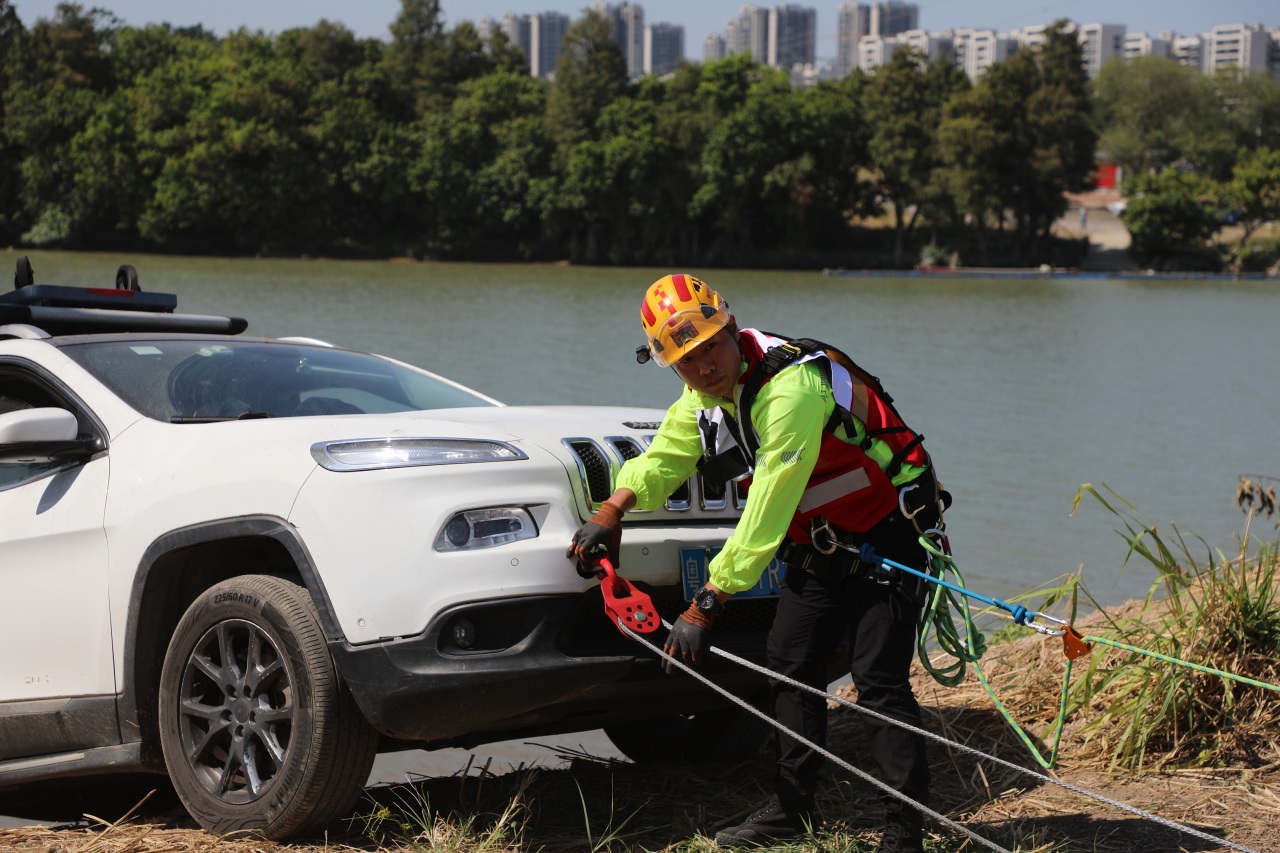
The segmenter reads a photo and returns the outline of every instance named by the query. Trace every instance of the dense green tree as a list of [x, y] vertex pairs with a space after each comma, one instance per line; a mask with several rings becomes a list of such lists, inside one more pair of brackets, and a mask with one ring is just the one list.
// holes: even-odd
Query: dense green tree
[[1204, 202], [1214, 191], [1208, 179], [1180, 169], [1168, 169], [1162, 172], [1137, 175], [1125, 182], [1125, 192], [1129, 199], [1121, 218], [1131, 235], [1131, 253], [1141, 262], [1159, 269], [1172, 268], [1190, 264], [1200, 267], [1213, 261], [1212, 256], [1205, 251], [1205, 243], [1220, 225], [1215, 210]]
[[1222, 130], [1221, 114], [1210, 89], [1196, 71], [1164, 58], [1147, 55], [1123, 62], [1109, 62], [1103, 66], [1096, 81], [1096, 104], [1101, 134], [1099, 142], [1102, 155], [1120, 165], [1129, 174], [1161, 169], [1177, 163], [1195, 161], [1197, 149], [1219, 147], [1217, 142], [1204, 142], [1218, 136]]
[[856, 80], [849, 79], [837, 84], [825, 84], [793, 93], [797, 109], [795, 145], [800, 154], [790, 161], [785, 245], [803, 251], [810, 246], [821, 249], [834, 249], [841, 246], [849, 234], [849, 218], [865, 195], [865, 186], [861, 178], [867, 162], [868, 126], [863, 118]]
[[8, 86], [9, 74], [7, 69], [12, 48], [23, 32], [23, 26], [10, 0], [0, 0], [0, 245], [11, 245], [23, 230], [20, 200], [20, 180], [19, 163], [21, 159], [21, 147], [8, 139], [4, 98]]
[[195, 66], [188, 84], [197, 90], [183, 123], [162, 136], [164, 157], [142, 224], [143, 236], [162, 241], [203, 244], [225, 252], [267, 252], [298, 247], [297, 236], [315, 233], [323, 183], [315, 171], [315, 159], [303, 126], [308, 81], [300, 78], [292, 64], [275, 55], [272, 41], [266, 35], [241, 31], [226, 38], [214, 53]]
[[613, 38], [609, 21], [593, 10], [571, 25], [564, 38], [547, 104], [547, 115], [565, 158], [576, 144], [592, 136], [598, 118], [608, 105], [628, 91], [627, 71], [620, 47]]
[[1280, 149], [1280, 80], [1265, 73], [1239, 73], [1224, 71], [1198, 81], [1201, 87], [1212, 93], [1202, 96], [1216, 106], [1216, 118], [1219, 124], [1215, 131], [1196, 139], [1205, 147], [1199, 149], [1193, 148], [1204, 171], [1218, 180], [1229, 180], [1234, 166], [1242, 152], [1253, 151], [1263, 147]]
[[564, 175], [562, 207], [572, 211], [585, 232], [581, 253], [574, 258], [590, 263], [606, 260], [616, 263], [629, 261], [638, 256], [637, 245], [647, 237], [645, 225], [664, 208], [662, 172], [673, 157], [673, 145], [659, 130], [656, 106], [650, 101], [622, 97], [606, 107], [599, 117], [595, 136], [580, 142], [571, 150]]
[[937, 165], [936, 134], [943, 105], [950, 93], [942, 90], [936, 75], [932, 78], [923, 54], [912, 49], [898, 48], [888, 62], [872, 75], [865, 88], [864, 107], [870, 130], [867, 146], [870, 166], [876, 177], [876, 188], [879, 199], [892, 208], [894, 227], [894, 263], [899, 266], [903, 262], [906, 240], [922, 214], [933, 171]]
[[936, 177], [975, 228], [980, 254], [987, 256], [986, 222], [993, 217], [1002, 229], [1006, 216], [1013, 217], [1016, 252], [1024, 263], [1038, 260], [1053, 223], [1066, 208], [1063, 191], [1083, 189], [1093, 170], [1096, 134], [1093, 128], [1088, 84], [1078, 43], [1062, 21], [1049, 28], [1044, 46], [1019, 52], [1010, 60], [992, 67], [972, 92], [959, 95], [945, 108], [939, 134], [940, 167]]
[[383, 58], [384, 46], [375, 39], [357, 40], [347, 29], [322, 22], [314, 28], [288, 31], [280, 38], [280, 53], [295, 65], [301, 78], [309, 80], [304, 121], [305, 146], [315, 154], [313, 178], [318, 185], [311, 217], [314, 229], [307, 239], [312, 251], [401, 254], [411, 252], [420, 238], [421, 222], [403, 174], [420, 144], [417, 126], [399, 120], [400, 101]]
[[776, 247], [785, 233], [785, 211], [791, 191], [791, 173], [800, 166], [796, 161], [802, 154], [794, 139], [799, 105], [790, 88], [787, 73], [779, 69], [766, 69], [760, 79], [751, 84], [744, 101], [716, 124], [701, 154], [702, 180], [695, 193], [691, 207], [694, 216], [707, 216], [711, 230], [710, 258], [719, 262], [750, 257], [754, 251]]
[[17, 32], [8, 46], [6, 64], [8, 78], [4, 98], [4, 132], [10, 144], [20, 151], [17, 216], [30, 226], [22, 239], [35, 243], [76, 243], [75, 216], [71, 200], [77, 178], [72, 152], [73, 140], [90, 122], [101, 99], [111, 97], [116, 85], [112, 63], [113, 47], [119, 23], [102, 9], [85, 12], [81, 5], [60, 3], [52, 20], [40, 19], [29, 29]]
[[1067, 208], [1063, 190], [1080, 191], [1089, 185], [1096, 160], [1097, 134], [1094, 128], [1088, 78], [1084, 67], [1082, 49], [1074, 29], [1065, 21], [1057, 21], [1046, 32], [1046, 41], [1034, 54], [1038, 70], [1037, 85], [1026, 101], [1027, 130], [1029, 134], [1029, 169], [1026, 192], [1020, 196], [1021, 204], [1014, 208], [1022, 216], [1023, 231], [1031, 236], [1031, 257], [1038, 256], [1041, 241], [1048, 236], [1053, 223]]
[[442, 94], [435, 89], [434, 70], [446, 40], [442, 10], [439, 0], [401, 0], [400, 12], [390, 26], [391, 38], [386, 57], [389, 72], [398, 89], [405, 98], [405, 105], [417, 115], [442, 107]]
[[1012, 128], [1017, 119], [1004, 113], [1017, 105], [1002, 103], [992, 82], [985, 82], [970, 90], [956, 95], [946, 105], [938, 131], [939, 168], [935, 176], [962, 216], [960, 227], [970, 226], [978, 244], [981, 265], [989, 264], [988, 223], [1001, 221], [1006, 200], [1004, 174], [1015, 151]]
[[1223, 195], [1225, 204], [1240, 215], [1240, 223], [1244, 229], [1237, 255], [1243, 250], [1250, 238], [1263, 224], [1280, 220], [1280, 148], [1274, 149], [1264, 147], [1251, 151], [1242, 151], [1234, 167], [1231, 180], [1225, 187]]
[[691, 208], [694, 192], [702, 181], [702, 151], [716, 122], [716, 117], [699, 96], [705, 70], [716, 67], [719, 63], [705, 65], [682, 63], [673, 73], [661, 79], [649, 77], [642, 79], [635, 97], [653, 104], [655, 111], [655, 132], [669, 148], [668, 158], [654, 176], [648, 193], [655, 213], [641, 224], [640, 255], [635, 261], [673, 266], [692, 263], [699, 257], [701, 244], [706, 228], [706, 217], [694, 216]]
[[448, 113], [428, 117], [420, 151], [408, 176], [425, 212], [423, 244], [431, 251], [449, 256], [527, 259], [538, 252], [542, 212], [554, 183], [551, 170], [552, 142], [545, 128], [545, 93], [541, 85], [524, 74], [502, 69], [463, 84]]

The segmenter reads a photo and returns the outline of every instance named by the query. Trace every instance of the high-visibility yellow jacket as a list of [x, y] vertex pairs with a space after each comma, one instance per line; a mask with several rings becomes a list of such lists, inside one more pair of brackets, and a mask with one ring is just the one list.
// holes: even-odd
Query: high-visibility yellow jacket
[[[748, 421], [760, 439], [750, 483], [750, 496], [736, 529], [709, 567], [711, 584], [733, 594], [754, 586], [782, 543], [816, 467], [825, 429], [836, 407], [832, 391], [823, 369], [811, 361], [784, 367], [758, 390]], [[616, 485], [634, 491], [639, 509], [656, 509], [695, 472], [704, 449], [703, 433], [699, 430], [699, 414], [717, 408], [735, 419], [736, 401], [712, 397], [687, 388], [669, 409], [649, 449], [623, 466]], [[883, 468], [893, 456], [893, 450], [878, 438], [866, 439], [865, 426], [854, 418], [856, 434], [844, 440], [869, 445], [868, 455]], [[922, 469], [905, 464], [893, 479], [896, 484], [916, 478]], [[747, 361], [740, 364], [740, 376], [748, 370]]]

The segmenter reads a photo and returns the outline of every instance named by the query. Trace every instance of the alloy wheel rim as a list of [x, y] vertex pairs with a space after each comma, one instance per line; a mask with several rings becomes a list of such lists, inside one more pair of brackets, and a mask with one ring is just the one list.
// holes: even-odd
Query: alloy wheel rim
[[280, 651], [278, 642], [259, 626], [247, 620], [231, 619], [214, 624], [195, 645], [184, 668], [178, 713], [180, 742], [187, 765], [207, 792], [229, 804], [248, 804], [264, 796], [282, 771], [288, 758], [296, 709], [294, 679], [287, 658]]

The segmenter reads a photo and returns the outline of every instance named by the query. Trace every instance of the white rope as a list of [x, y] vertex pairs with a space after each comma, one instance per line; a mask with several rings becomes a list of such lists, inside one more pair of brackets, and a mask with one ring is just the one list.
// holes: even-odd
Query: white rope
[[[880, 790], [909, 804], [914, 808], [944, 825], [966, 836], [981, 845], [999, 853], [1013, 853], [978, 835], [960, 824], [899, 792], [884, 783], [802, 736], [787, 729], [768, 715], [716, 684], [684, 663], [667, 654], [660, 648], [644, 641], [641, 636], [633, 632], [619, 618], [619, 628], [625, 633], [651, 647], [660, 656], [749, 712], [767, 722]], [[713, 647], [712, 651], [728, 658], [746, 664], [755, 670], [756, 666]], [[662, 624], [669, 629], [671, 625], [664, 620]]]
[[[934, 741], [1073, 792], [1166, 827], [1242, 853], [1256, 853], [1260, 852], [1085, 789], [989, 754], [893, 718], [777, 673], [711, 645], [710, 651], [718, 656], [775, 680], [803, 690]], [[771, 717], [703, 676], [630, 630], [619, 620], [620, 630], [651, 648], [662, 658], [672, 663], [740, 706], [883, 791], [989, 848], [1004, 853], [1010, 852], [984, 839], [952, 820], [943, 816], [879, 781], [783, 726]], [[663, 619], [663, 625], [669, 630], [672, 626]]]

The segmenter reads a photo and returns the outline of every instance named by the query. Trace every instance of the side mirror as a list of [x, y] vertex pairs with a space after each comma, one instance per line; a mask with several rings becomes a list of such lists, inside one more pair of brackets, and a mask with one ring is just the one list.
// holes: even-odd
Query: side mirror
[[0, 463], [41, 463], [93, 454], [101, 448], [101, 442], [96, 439], [82, 440], [78, 438], [78, 424], [76, 416], [72, 412], [58, 408], [33, 408], [10, 412], [0, 416]]

